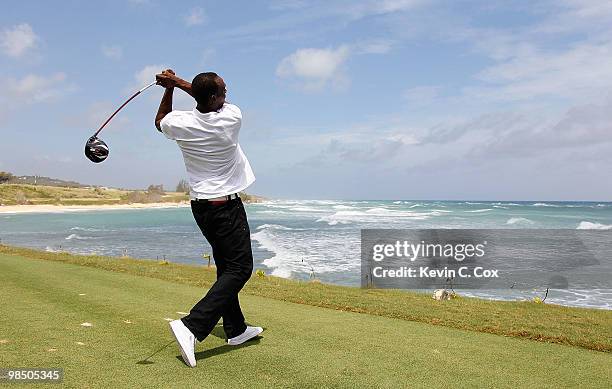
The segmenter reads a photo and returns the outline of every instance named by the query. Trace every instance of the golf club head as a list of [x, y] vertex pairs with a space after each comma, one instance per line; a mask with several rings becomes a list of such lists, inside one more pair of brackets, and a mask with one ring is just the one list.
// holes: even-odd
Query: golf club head
[[99, 163], [104, 161], [108, 157], [109, 149], [105, 142], [95, 136], [91, 136], [87, 141], [85, 147], [85, 154], [88, 159], [95, 163]]

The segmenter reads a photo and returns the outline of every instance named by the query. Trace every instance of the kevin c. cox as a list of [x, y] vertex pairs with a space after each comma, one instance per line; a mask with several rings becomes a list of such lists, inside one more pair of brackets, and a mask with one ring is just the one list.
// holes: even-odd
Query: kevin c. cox
[[410, 267], [403, 266], [398, 268], [388, 269], [379, 266], [373, 268], [372, 275], [377, 278], [472, 278], [499, 278], [499, 270], [493, 269], [485, 269], [479, 266], [475, 267], [471, 270], [466, 266], [461, 267], [457, 269], [449, 269], [445, 267], [441, 269], [430, 269], [428, 266]]

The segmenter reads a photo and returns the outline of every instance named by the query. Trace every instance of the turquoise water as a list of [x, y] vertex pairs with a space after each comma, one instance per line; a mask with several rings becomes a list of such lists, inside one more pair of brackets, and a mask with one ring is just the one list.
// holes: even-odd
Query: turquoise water
[[[278, 200], [246, 205], [252, 236], [255, 267], [277, 276], [299, 279], [308, 279], [313, 276], [324, 282], [358, 286], [360, 278], [360, 230], [364, 228], [519, 228], [612, 229], [612, 203], [598, 202], [497, 202], [475, 201], [362, 201], [321, 200]], [[0, 238], [3, 243], [52, 251], [61, 250], [83, 254], [124, 255], [194, 264], [204, 264], [201, 254], [212, 252], [198, 229], [187, 206], [159, 209], [108, 210], [28, 214], [0, 214]], [[551, 291], [547, 301], [569, 305], [586, 306], [611, 309], [612, 305], [612, 291], [605, 289], [587, 290]], [[474, 291], [465, 293], [494, 299], [522, 299], [541, 295], [542, 291], [497, 290], [493, 291]]]

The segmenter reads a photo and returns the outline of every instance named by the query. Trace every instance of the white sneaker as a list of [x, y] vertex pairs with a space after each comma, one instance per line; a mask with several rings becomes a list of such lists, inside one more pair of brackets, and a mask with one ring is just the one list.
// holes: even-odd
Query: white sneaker
[[229, 339], [227, 341], [229, 345], [239, 345], [255, 337], [264, 331], [262, 327], [255, 327], [247, 326], [246, 330], [240, 335], [237, 336]]
[[169, 321], [170, 328], [177, 342], [182, 355], [183, 360], [188, 366], [192, 367], [196, 366], [195, 352], [195, 348], [196, 338], [192, 333], [184, 324], [181, 320], [175, 320], [170, 322]]

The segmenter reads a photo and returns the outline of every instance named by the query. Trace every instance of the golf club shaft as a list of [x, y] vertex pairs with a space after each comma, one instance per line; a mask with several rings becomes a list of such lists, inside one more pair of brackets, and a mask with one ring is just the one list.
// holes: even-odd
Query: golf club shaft
[[155, 81], [150, 84], [144, 87], [138, 91], [134, 94], [128, 99], [110, 116], [95, 133], [92, 137], [96, 137], [100, 132], [117, 113], [134, 98], [147, 89], [157, 83], [157, 81]]

